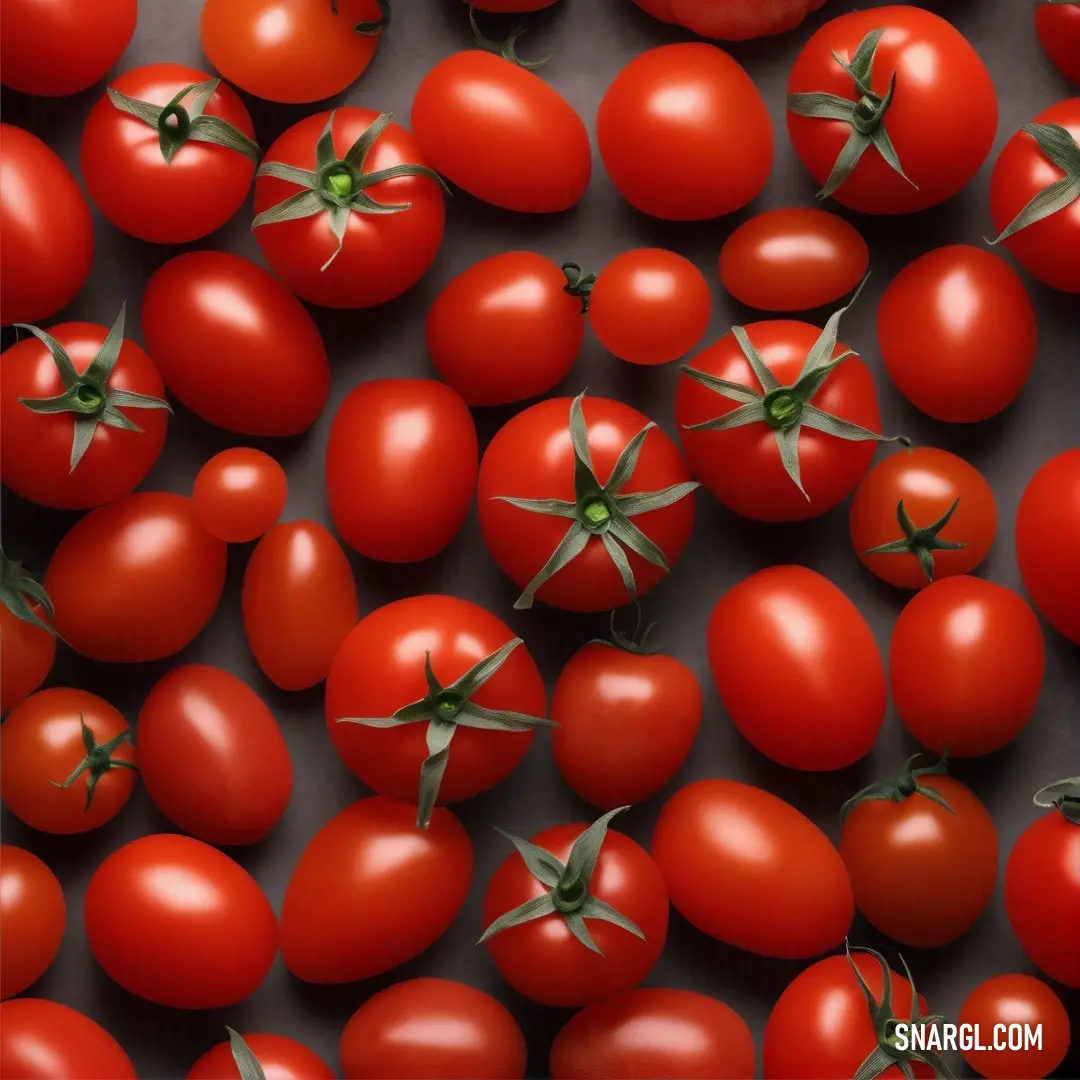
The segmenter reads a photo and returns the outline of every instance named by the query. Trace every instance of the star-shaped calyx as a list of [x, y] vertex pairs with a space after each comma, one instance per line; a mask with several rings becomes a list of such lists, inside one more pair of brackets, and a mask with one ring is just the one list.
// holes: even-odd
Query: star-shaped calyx
[[131, 733], [129, 727], [105, 744], [98, 744], [93, 732], [85, 723], [84, 717], [80, 713], [81, 736], [87, 754], [84, 758], [63, 782], [49, 781], [52, 785], [64, 789], [69, 788], [85, 771], [87, 775], [86, 784], [86, 797], [84, 811], [91, 806], [97, 783], [109, 771], [114, 768], [126, 768], [138, 772], [138, 768], [133, 762], [112, 756], [114, 752], [125, 740], [130, 741]]
[[864, 551], [862, 555], [889, 554], [913, 555], [918, 558], [928, 582], [932, 582], [934, 578], [934, 563], [933, 552], [938, 551], [955, 551], [964, 549], [967, 543], [943, 540], [938, 536], [952, 517], [959, 503], [957, 498], [940, 518], [926, 527], [919, 527], [914, 524], [905, 510], [903, 498], [897, 505], [897, 518], [903, 537]]
[[[13, 616], [50, 634], [58, 640], [62, 639], [53, 626], [54, 610], [51, 600], [42, 585], [24, 569], [23, 561], [10, 559], [0, 548], [0, 601]], [[34, 609], [35, 604], [40, 607], [46, 618], [41, 617]]]
[[901, 802], [915, 795], [923, 796], [951, 813], [955, 812], [941, 793], [934, 788], [919, 784], [919, 779], [926, 776], [947, 775], [948, 751], [934, 765], [916, 769], [911, 768], [923, 754], [915, 754], [905, 762], [897, 776], [873, 783], [862, 789], [843, 804], [840, 811], [841, 824], [850, 812], [862, 802], [878, 800]]

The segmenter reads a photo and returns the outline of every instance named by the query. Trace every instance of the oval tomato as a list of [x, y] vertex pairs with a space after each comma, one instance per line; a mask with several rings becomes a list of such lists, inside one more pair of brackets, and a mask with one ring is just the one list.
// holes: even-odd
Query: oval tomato
[[215, 845], [249, 844], [264, 839], [279, 821], [289, 802], [293, 784], [293, 769], [289, 751], [275, 718], [260, 697], [241, 680], [223, 669], [194, 663], [172, 669], [154, 685], [141, 708], [138, 719], [140, 771], [148, 796], [162, 814], [186, 833]]
[[734, 5], [725, 0], [635, 0], [639, 7], [665, 22], [675, 23], [705, 37], [727, 40], [744, 40], [777, 34], [792, 29], [800, 24], [809, 13], [821, 7], [825, 0], [757, 0]]
[[[59, 950], [66, 922], [66, 908], [63, 890], [55, 875], [45, 863], [29, 851], [9, 845], [0, 845], [0, 1001], [22, 992], [46, 972]], [[12, 1076], [6, 1069], [0, 1075]]]
[[10, 559], [0, 550], [0, 668], [0, 716], [4, 716], [21, 701], [36, 690], [50, 673], [55, 659], [56, 638], [51, 629], [53, 606], [40, 583], [24, 569], [22, 562]]
[[774, 152], [772, 124], [763, 99], [747, 72], [724, 51], [703, 42], [670, 44], [643, 52], [623, 67], [604, 95], [597, 114], [596, 135], [602, 161], [615, 187], [633, 207], [656, 218], [680, 221], [706, 220], [735, 211], [755, 199], [769, 178]]
[[196, 478], [192, 495], [195, 510], [204, 528], [212, 535], [227, 542], [242, 543], [257, 539], [277, 522], [287, 502], [288, 484], [284, 470], [274, 459], [264, 452], [250, 448], [237, 447], [224, 450], [210, 458], [201, 468]]
[[1065, 78], [1080, 86], [1080, 6], [1073, 0], [1041, 0], [1036, 4], [1034, 15], [1036, 33], [1044, 52]]
[[222, 252], [187, 252], [166, 262], [149, 278], [142, 302], [142, 324], [145, 340], [170, 391], [191, 411], [208, 422], [245, 435], [295, 435], [307, 430], [320, 415], [329, 393], [331, 372], [319, 330], [305, 308], [264, 269], [239, 256]]
[[[54, 553], [46, 573], [44, 586], [54, 602], [56, 632], [79, 653], [92, 659], [110, 662], [144, 662], [170, 656], [187, 646], [205, 626], [217, 608], [225, 584], [227, 546], [206, 532], [199, 522], [190, 499], [167, 492], [137, 492], [89, 512], [68, 531]], [[94, 588], [87, 589], [87, 573], [93, 576]]]
[[347, 394], [334, 416], [326, 452], [326, 482], [330, 513], [336, 530], [346, 544], [370, 559], [397, 563], [418, 562], [435, 556], [451, 543], [464, 525], [475, 490], [479, 456], [475, 424], [464, 400], [450, 387], [430, 379], [378, 379], [360, 384]]
[[[258, 1063], [266, 1080], [334, 1080], [335, 1074], [323, 1060], [301, 1043], [283, 1036], [272, 1034], [244, 1034], [241, 1038]], [[196, 1061], [186, 1075], [186, 1080], [242, 1080], [242, 1074], [234, 1057], [231, 1041], [225, 1041], [214, 1046]]]

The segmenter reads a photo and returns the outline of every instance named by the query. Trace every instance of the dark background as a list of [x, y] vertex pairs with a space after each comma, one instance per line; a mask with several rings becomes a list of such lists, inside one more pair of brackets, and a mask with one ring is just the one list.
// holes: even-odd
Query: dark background
[[[476, 844], [476, 873], [467, 905], [449, 932], [420, 958], [376, 980], [332, 989], [291, 979], [280, 960], [256, 995], [226, 1012], [187, 1013], [150, 1005], [113, 985], [92, 960], [83, 935], [80, 902], [89, 877], [105, 855], [142, 834], [172, 830], [138, 787], [127, 808], [105, 828], [74, 838], [43, 836], [2, 813], [3, 840], [35, 850], [57, 872], [68, 896], [68, 927], [57, 961], [29, 993], [63, 1001], [95, 1017], [121, 1041], [142, 1077], [181, 1077], [198, 1056], [224, 1036], [223, 1026], [295, 1036], [337, 1067], [337, 1039], [347, 1018], [371, 993], [392, 982], [422, 974], [461, 979], [498, 995], [518, 1017], [530, 1041], [529, 1076], [546, 1076], [548, 1044], [569, 1013], [526, 1003], [503, 984], [484, 949], [476, 947], [483, 890], [509, 845], [491, 829], [496, 823], [525, 837], [553, 824], [594, 816], [561, 782], [542, 734], [514, 778], [488, 794], [454, 807]], [[943, 426], [915, 412], [893, 389], [879, 362], [874, 323], [877, 300], [894, 273], [914, 256], [947, 242], [979, 243], [991, 229], [986, 186], [995, 154], [1017, 128], [1072, 91], [1040, 52], [1033, 30], [1031, 0], [943, 0], [932, 4], [971, 40], [993, 74], [1000, 98], [999, 134], [991, 158], [967, 191], [942, 207], [900, 219], [853, 217], [870, 244], [873, 276], [858, 304], [845, 318], [843, 338], [865, 358], [877, 378], [885, 429], [962, 454], [988, 476], [999, 502], [1000, 536], [979, 574], [1019, 589], [1012, 526], [1021, 490], [1040, 463], [1078, 441], [1080, 304], [1027, 279], [1039, 317], [1040, 343], [1034, 374], [1020, 398], [998, 418], [970, 427]], [[562, 215], [531, 218], [488, 207], [461, 193], [449, 200], [446, 240], [432, 272], [407, 296], [370, 312], [314, 311], [334, 367], [332, 399], [317, 425], [299, 439], [256, 441], [285, 464], [291, 487], [285, 519], [312, 517], [329, 525], [323, 485], [324, 445], [337, 402], [358, 382], [392, 375], [431, 376], [422, 336], [425, 311], [448, 279], [484, 256], [526, 247], [597, 269], [622, 249], [648, 245], [671, 247], [696, 261], [715, 288], [710, 343], [733, 323], [761, 318], [723, 294], [716, 279], [717, 252], [729, 232], [754, 212], [787, 204], [813, 205], [814, 184], [791, 150], [784, 129], [784, 80], [798, 50], [821, 22], [850, 8], [844, 0], [832, 0], [805, 24], [787, 35], [731, 47], [763, 92], [776, 128], [777, 157], [770, 183], [752, 207], [717, 222], [672, 225], [640, 215], [620, 200], [595, 154], [593, 181], [581, 205]], [[889, 774], [915, 747], [891, 710], [872, 757], [835, 775], [799, 774], [763, 760], [736, 732], [717, 701], [705, 657], [705, 626], [712, 606], [726, 589], [760, 567], [781, 562], [806, 563], [838, 583], [869, 619], [883, 652], [904, 597], [864, 571], [850, 548], [844, 507], [806, 525], [768, 526], [737, 519], [701, 492], [694, 540], [673, 575], [645, 599], [645, 615], [659, 621], [663, 647], [695, 668], [706, 694], [705, 721], [689, 761], [667, 791], [627, 815], [618, 825], [645, 844], [666, 794], [695, 777], [732, 777], [758, 784], [797, 805], [836, 839], [839, 802], [872, 778]], [[259, 672], [245, 643], [239, 612], [239, 585], [250, 545], [232, 547], [228, 584], [218, 613], [190, 648], [166, 662], [135, 666], [96, 665], [61, 647], [49, 685], [77, 685], [104, 696], [133, 721], [149, 688], [171, 666], [192, 660], [224, 664], [263, 694], [283, 727], [297, 768], [294, 796], [285, 818], [266, 842], [230, 852], [253, 873], [278, 909], [291, 871], [306, 843], [332, 815], [367, 792], [338, 759], [324, 732], [322, 688], [298, 694], [279, 692]], [[1007, 749], [953, 769], [985, 801], [999, 829], [1002, 863], [1019, 833], [1040, 814], [1030, 796], [1047, 783], [1080, 771], [1080, 667], [1077, 649], [1047, 628], [1048, 663], [1042, 700], [1029, 728]], [[422, 565], [393, 568], [352, 556], [362, 614], [403, 595], [440, 590], [489, 605], [524, 638], [551, 686], [562, 664], [582, 642], [605, 631], [606, 616], [577, 617], [547, 609], [513, 612], [517, 589], [492, 565], [473, 515], [446, 553]], [[572, 102], [591, 130], [602, 93], [623, 64], [644, 49], [689, 36], [646, 16], [628, 0], [567, 0], [529, 21], [536, 29], [520, 44], [524, 56], [555, 54], [542, 75]], [[341, 100], [395, 113], [406, 125], [413, 92], [431, 65], [471, 41], [460, 0], [402, 0], [372, 67]], [[673, 912], [669, 942], [647, 984], [692, 988], [724, 999], [746, 1018], [758, 1041], [772, 1003], [805, 964], [765, 960], [731, 949], [698, 933]], [[969, 990], [991, 974], [1034, 971], [1008, 927], [999, 890], [987, 912], [964, 938], [944, 949], [905, 955], [932, 1009], [954, 1017]], [[110, 325], [123, 299], [129, 304], [128, 335], [141, 341], [138, 315], [143, 283], [176, 250], [138, 242], [95, 215], [96, 255], [91, 281], [63, 316]], [[560, 393], [590, 392], [626, 399], [672, 432], [673, 369], [638, 369], [613, 359], [592, 338]], [[141, 0], [138, 30], [119, 67], [169, 60], [210, 70], [198, 44], [199, 0]], [[214, 452], [251, 441], [211, 427], [177, 406], [165, 452], [143, 487], [189, 492], [199, 466]], [[4, 94], [4, 119], [32, 130], [58, 151], [78, 174], [79, 133], [101, 86], [55, 101]], [[24, 504], [4, 490], [4, 547], [40, 572], [73, 516]], [[247, 98], [262, 147], [316, 107], [287, 107]], [[261, 260], [250, 230], [250, 202], [223, 230], [194, 247], [217, 247]], [[476, 413], [483, 444], [514, 410], [498, 408]], [[889, 948], [860, 918], [851, 932], [853, 942]], [[1075, 1049], [1057, 1076], [1080, 1076], [1080, 1056]], [[1080, 995], [1058, 987], [1078, 1027]]]

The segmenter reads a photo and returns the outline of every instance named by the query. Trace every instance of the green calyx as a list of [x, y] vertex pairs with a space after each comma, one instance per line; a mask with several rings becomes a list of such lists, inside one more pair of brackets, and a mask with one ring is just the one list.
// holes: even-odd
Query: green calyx
[[1055, 782], [1036, 793], [1033, 800], [1036, 806], [1044, 809], [1057, 808], [1069, 822], [1080, 825], [1080, 777], [1072, 777]]
[[630, 633], [623, 633], [616, 628], [617, 611], [612, 611], [610, 618], [610, 637], [606, 639], [592, 639], [588, 644], [599, 644], [617, 648], [635, 655], [646, 656], [653, 655], [658, 651], [649, 641], [657, 623], [649, 623], [642, 631], [642, 612], [639, 604], [635, 601], [636, 619], [634, 630]]
[[550, 557], [532, 579], [513, 606], [519, 610], [532, 608], [537, 590], [549, 579], [575, 559], [593, 539], [600, 541], [619, 571], [630, 599], [637, 599], [636, 581], [625, 552], [630, 551], [666, 571], [670, 569], [663, 551], [630, 520], [635, 516], [671, 506], [700, 486], [696, 481], [682, 482], [658, 491], [623, 494], [622, 489], [632, 477], [647, 435], [656, 425], [650, 422], [634, 436], [619, 455], [606, 484], [600, 484], [592, 467], [588, 433], [582, 410], [583, 391], [571, 402], [569, 427], [575, 459], [575, 500], [541, 499], [521, 499], [508, 496], [493, 496], [522, 510], [569, 519], [571, 524]]
[[528, 61], [519, 57], [516, 51], [516, 44], [526, 31], [526, 27], [522, 26], [516, 27], [503, 42], [497, 42], [488, 38], [482, 33], [477, 24], [475, 16], [474, 6], [469, 4], [469, 19], [475, 42], [478, 47], [484, 51], [500, 56], [509, 62], [530, 71], [538, 69], [544, 65], [551, 59], [550, 55], [538, 60]]
[[963, 550], [967, 543], [941, 540], [939, 534], [949, 522], [960, 502], [957, 498], [940, 518], [928, 526], [921, 528], [916, 526], [905, 511], [903, 498], [897, 506], [897, 519], [904, 537], [864, 551], [862, 555], [887, 554], [913, 555], [918, 558], [928, 583], [934, 580], [934, 552]]
[[62, 394], [42, 399], [20, 398], [20, 404], [31, 411], [40, 414], [72, 413], [74, 419], [69, 471], [74, 471], [89, 447], [99, 424], [139, 433], [143, 431], [120, 408], [143, 408], [173, 410], [165, 400], [127, 390], [110, 388], [108, 384], [123, 345], [126, 307], [125, 303], [97, 352], [84, 372], [78, 373], [64, 347], [49, 334], [34, 326], [16, 323], [20, 329], [26, 329], [45, 345], [51, 355], [64, 387]]
[[240, 1034], [226, 1024], [226, 1030], [229, 1037], [231, 1054], [236, 1065], [241, 1080], [266, 1080], [265, 1073], [261, 1065], [250, 1048]]
[[805, 117], [845, 121], [851, 125], [851, 133], [835, 162], [824, 187], [816, 194], [820, 200], [832, 195], [852, 173], [865, 151], [873, 145], [890, 167], [917, 190], [917, 186], [906, 175], [888, 133], [885, 122], [896, 88], [896, 72], [892, 73], [887, 94], [883, 98], [871, 89], [874, 60], [877, 47], [888, 27], [882, 27], [871, 32], [862, 39], [850, 63], [846, 63], [834, 52], [835, 61], [848, 73], [859, 96], [858, 101], [825, 92], [797, 93], [787, 95], [787, 106], [792, 112]]
[[567, 284], [563, 287], [565, 292], [580, 299], [582, 315], [588, 313], [592, 289], [597, 275], [593, 272], [585, 272], [580, 265], [570, 262], [562, 264], [561, 268], [567, 280]]
[[936, 764], [913, 770], [913, 765], [923, 754], [916, 754], [905, 761], [898, 774], [894, 777], [876, 782], [864, 788], [845, 802], [840, 809], [841, 825], [855, 807], [866, 801], [885, 800], [899, 803], [915, 795], [923, 796], [951, 813], [956, 813], [943, 796], [933, 788], [919, 783], [920, 778], [927, 776], [947, 775], [948, 752], [946, 751]]
[[[389, 27], [391, 20], [391, 9], [389, 0], [375, 0], [380, 12], [380, 17], [374, 20], [357, 22], [354, 26], [355, 33], [365, 36], [379, 36]], [[330, 0], [331, 12], [335, 17], [339, 14], [337, 0]]]
[[[0, 549], [0, 601], [13, 616], [40, 629], [53, 636], [59, 641], [63, 640], [52, 625], [54, 610], [51, 600], [42, 585], [24, 569], [24, 562], [11, 559]], [[34, 610], [33, 604], [37, 604], [45, 614], [45, 620]]]
[[499, 829], [500, 833], [513, 843], [533, 877], [543, 885], [547, 891], [498, 917], [485, 929], [477, 945], [512, 927], [553, 914], [560, 916], [580, 943], [597, 954], [602, 955], [584, 920], [590, 918], [610, 922], [644, 940], [645, 936], [638, 926], [610, 905], [591, 894], [588, 889], [612, 817], [630, 808], [621, 807], [606, 813], [579, 835], [572, 846], [566, 864], [541, 847]]
[[111, 756], [120, 744], [126, 740], [131, 741], [131, 729], [126, 729], [105, 744], [97, 744], [94, 734], [80, 714], [81, 733], [86, 755], [70, 775], [63, 782], [49, 781], [52, 785], [67, 790], [85, 771], [87, 775], [84, 812], [91, 806], [96, 786], [102, 776], [114, 768], [126, 768], [138, 772], [137, 766], [132, 762]]

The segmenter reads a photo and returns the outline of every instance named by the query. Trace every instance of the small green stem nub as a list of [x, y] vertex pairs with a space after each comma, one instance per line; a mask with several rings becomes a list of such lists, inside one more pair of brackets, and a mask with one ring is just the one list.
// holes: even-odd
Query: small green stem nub
[[763, 404], [766, 421], [773, 429], [786, 429], [794, 425], [799, 419], [803, 410], [803, 406], [796, 395], [787, 388], [782, 387], [774, 390], [765, 396]]
[[583, 510], [583, 514], [588, 524], [597, 527], [608, 523], [610, 519], [610, 511], [606, 504], [601, 499], [595, 499], [585, 504]]
[[582, 305], [581, 314], [588, 314], [592, 289], [597, 277], [596, 273], [584, 271], [579, 264], [569, 262], [562, 264], [561, 268], [567, 280], [564, 291], [580, 299]]
[[552, 892], [552, 901], [557, 911], [564, 913], [572, 913], [579, 910], [583, 905], [588, 895], [586, 883], [579, 878], [559, 883]]
[[184, 140], [190, 132], [191, 122], [188, 112], [181, 104], [168, 105], [163, 109], [158, 119], [158, 129], [169, 138], [179, 141]]
[[347, 198], [354, 193], [354, 184], [352, 176], [346, 171], [332, 173], [326, 177], [326, 185], [328, 190], [334, 195], [340, 198]]

